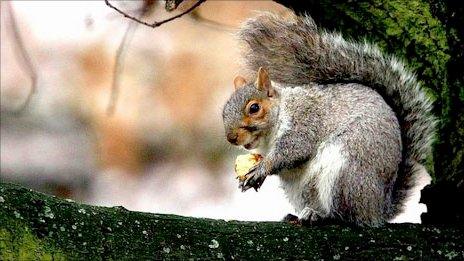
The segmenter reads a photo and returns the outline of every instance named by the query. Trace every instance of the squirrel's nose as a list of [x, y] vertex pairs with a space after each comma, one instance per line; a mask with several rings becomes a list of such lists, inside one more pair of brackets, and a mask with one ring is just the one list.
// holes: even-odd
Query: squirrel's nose
[[234, 133], [228, 133], [227, 136], [227, 140], [231, 143], [237, 145], [237, 141], [238, 135]]

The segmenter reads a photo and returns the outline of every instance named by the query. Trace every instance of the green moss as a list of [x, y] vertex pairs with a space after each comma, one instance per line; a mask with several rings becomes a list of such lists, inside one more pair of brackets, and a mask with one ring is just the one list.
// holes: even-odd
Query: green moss
[[28, 227], [21, 223], [21, 222], [9, 221], [3, 222], [0, 231], [0, 260], [66, 260], [65, 255], [58, 249], [52, 246], [52, 244], [40, 239], [29, 230]]
[[[406, 61], [410, 68], [417, 72], [421, 81], [425, 87], [429, 88], [429, 93], [432, 98], [436, 99], [442, 90], [446, 89], [446, 66], [449, 59], [446, 30], [439, 20], [432, 16], [429, 5], [421, 0], [405, 1], [385, 1], [377, 0], [375, 1], [364, 1], [357, 4], [349, 3], [337, 5], [337, 9], [343, 11], [353, 21], [347, 27], [339, 28], [347, 34], [357, 38], [359, 34], [358, 27], [362, 27], [366, 32], [365, 37], [372, 41], [377, 43], [381, 48], [390, 53], [393, 53], [402, 58]], [[352, 26], [354, 21], [356, 24]]]

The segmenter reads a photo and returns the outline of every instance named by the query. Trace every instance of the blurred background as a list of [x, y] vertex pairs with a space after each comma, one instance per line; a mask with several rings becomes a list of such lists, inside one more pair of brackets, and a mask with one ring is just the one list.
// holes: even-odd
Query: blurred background
[[[86, 203], [107, 206], [123, 206], [130, 210], [238, 220], [280, 220], [285, 214], [294, 212], [282, 193], [277, 177], [269, 177], [258, 194], [251, 190], [241, 194], [233, 169], [235, 156], [244, 152], [230, 146], [224, 138], [221, 115], [222, 106], [233, 90], [232, 80], [240, 71], [240, 49], [233, 36], [242, 21], [255, 15], [257, 11], [269, 11], [284, 15], [289, 10], [271, 1], [208, 1], [185, 16], [154, 29], [141, 25], [136, 26], [100, 1], [8, 1], [1, 4], [1, 181], [18, 183], [40, 191]], [[164, 2], [152, 1], [113, 1], [114, 5], [135, 16], [149, 3], [144, 21], [159, 21], [174, 14], [164, 11]], [[16, 112], [26, 99], [31, 88], [31, 74], [24, 65], [17, 34], [18, 32], [37, 75], [37, 89], [25, 111], [21, 114]], [[130, 25], [117, 75], [119, 90], [113, 115], [107, 113], [113, 84], [115, 63], [119, 48]], [[416, 204], [397, 221], [420, 222], [419, 214], [426, 206]], [[175, 13], [185, 10], [197, 1], [184, 1]], [[6, 5], [10, 5], [15, 17], [10, 12]]]

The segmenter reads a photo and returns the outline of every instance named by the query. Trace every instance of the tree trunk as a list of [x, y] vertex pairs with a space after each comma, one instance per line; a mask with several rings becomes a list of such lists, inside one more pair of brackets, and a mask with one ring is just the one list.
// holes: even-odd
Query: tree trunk
[[429, 259], [464, 259], [464, 228], [460, 226], [441, 226], [435, 225], [425, 226], [409, 224], [389, 225], [383, 228], [356, 228], [336, 225], [312, 227], [300, 227], [280, 222], [247, 222], [216, 220], [136, 212], [132, 212], [120, 207], [109, 208], [84, 205], [39, 193], [12, 184], [0, 184], [0, 260], [82, 259], [90, 260], [103, 259], [212, 259], [355, 259], [398, 259], [402, 260], [414, 258]]
[[428, 93], [434, 100], [434, 113], [439, 119], [439, 124], [433, 157], [428, 160], [427, 168], [433, 177], [433, 184], [424, 189], [422, 200], [428, 207], [428, 213], [422, 216], [425, 223], [443, 223], [456, 222], [464, 223], [464, 204], [455, 205], [456, 199], [464, 199], [464, 73], [462, 73], [464, 66], [464, 6], [463, 1], [423, 0], [413, 0], [409, 1], [395, 0], [388, 1], [376, 0], [355, 1], [329, 0], [316, 1], [312, 0], [301, 1], [283, 0], [274, 0], [300, 13], [307, 13], [312, 16], [320, 27], [341, 32], [345, 37], [361, 41], [365, 39], [376, 44], [385, 52], [394, 54], [405, 61], [408, 66], [417, 73], [418, 78]]

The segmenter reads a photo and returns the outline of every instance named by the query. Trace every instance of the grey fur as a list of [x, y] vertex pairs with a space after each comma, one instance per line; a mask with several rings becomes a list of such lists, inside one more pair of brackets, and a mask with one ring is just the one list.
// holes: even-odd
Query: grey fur
[[254, 73], [260, 66], [268, 69], [273, 80], [281, 83], [300, 85], [312, 82], [322, 83], [333, 82], [359, 82], [376, 90], [387, 100], [396, 113], [401, 122], [409, 127], [405, 134], [406, 158], [422, 163], [431, 153], [431, 144], [433, 140], [435, 127], [435, 120], [431, 113], [432, 103], [421, 88], [414, 74], [407, 70], [404, 65], [393, 56], [382, 54], [378, 48], [368, 43], [357, 43], [344, 40], [340, 34], [327, 32], [318, 30], [312, 18], [308, 16], [294, 16], [292, 20], [285, 20], [274, 15], [266, 13], [247, 21], [240, 31], [239, 38], [245, 45], [245, 59], [249, 70]]
[[[336, 218], [362, 225], [378, 226], [384, 223], [400, 212], [405, 198], [414, 182], [417, 167], [430, 155], [435, 126], [435, 120], [431, 113], [431, 102], [420, 87], [414, 75], [405, 69], [404, 65], [391, 56], [385, 55], [372, 45], [346, 41], [338, 34], [320, 31], [309, 16], [295, 17], [288, 21], [271, 14], [263, 14], [246, 22], [240, 32], [239, 37], [245, 45], [245, 58], [250, 74], [262, 66], [269, 70], [271, 79], [281, 84], [275, 84], [278, 93], [260, 149], [265, 156], [258, 166], [251, 172], [247, 181], [242, 184], [242, 188], [259, 187], [267, 175], [279, 173], [283, 187], [292, 203], [298, 212], [309, 208], [321, 218]], [[243, 108], [250, 99], [261, 94], [250, 84], [236, 91], [225, 105], [223, 114], [226, 131], [236, 127], [243, 114]], [[335, 152], [334, 159], [320, 158], [329, 147]], [[314, 167], [319, 165], [327, 168]]]
[[238, 124], [242, 119], [244, 110], [247, 103], [251, 98], [265, 98], [266, 96], [265, 92], [261, 92], [256, 89], [253, 84], [249, 84], [242, 88], [238, 89], [225, 105], [223, 109], [223, 120], [226, 131], [239, 127]]
[[[395, 180], [401, 158], [401, 136], [398, 122], [392, 110], [379, 95], [367, 87], [357, 84], [306, 85], [303, 90], [283, 90], [290, 95], [282, 95], [280, 111], [288, 111], [293, 124], [292, 129], [277, 140], [268, 152], [262, 151], [272, 160], [285, 158], [284, 162], [289, 162], [303, 151], [307, 153], [308, 161], [296, 167], [289, 164], [278, 172], [271, 172], [275, 174], [279, 174], [282, 180], [282, 185], [292, 204], [301, 215], [307, 207], [315, 210], [321, 218], [334, 218], [362, 225], [378, 226], [392, 218], [396, 213], [391, 199]], [[342, 154], [346, 161], [337, 177], [332, 193], [333, 207], [327, 212], [319, 200], [317, 178], [318, 173], [310, 172], [310, 166], [316, 161], [317, 149], [323, 144], [341, 144]], [[299, 194], [291, 191], [298, 183], [300, 187]]]

